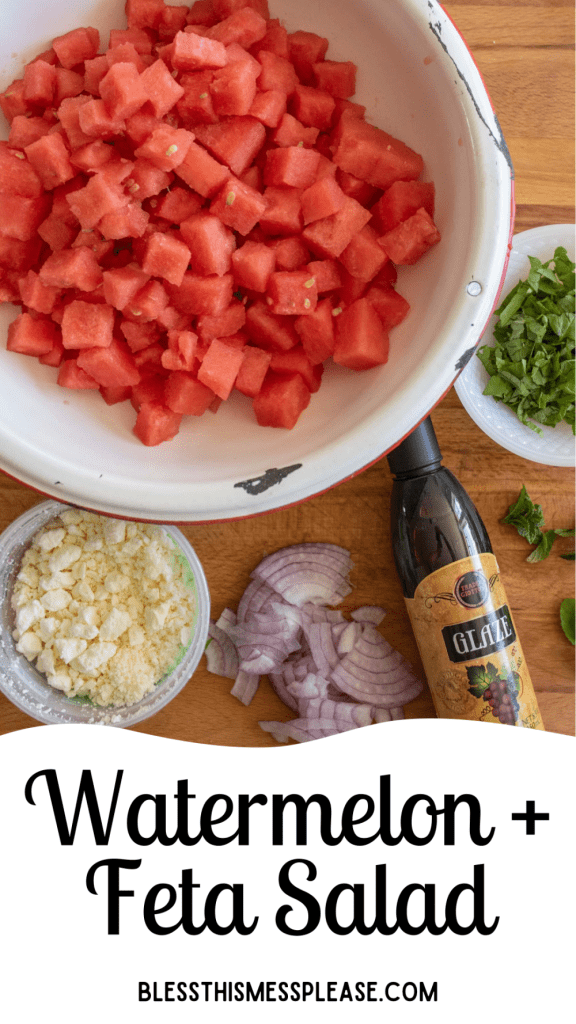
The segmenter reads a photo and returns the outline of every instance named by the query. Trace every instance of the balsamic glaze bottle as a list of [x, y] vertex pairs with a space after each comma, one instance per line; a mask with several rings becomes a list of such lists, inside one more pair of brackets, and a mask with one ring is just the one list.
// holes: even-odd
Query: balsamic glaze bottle
[[394, 555], [414, 633], [439, 717], [475, 720], [538, 729], [544, 729], [524, 657], [485, 526], [469, 496], [451, 472], [442, 466], [442, 455], [429, 417], [387, 457], [394, 479], [391, 507], [391, 518]]

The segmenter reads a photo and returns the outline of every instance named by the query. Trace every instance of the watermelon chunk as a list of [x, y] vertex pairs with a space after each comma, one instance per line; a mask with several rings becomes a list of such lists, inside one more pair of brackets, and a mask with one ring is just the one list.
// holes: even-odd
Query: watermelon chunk
[[143, 144], [134, 151], [135, 157], [144, 157], [165, 173], [174, 169], [182, 163], [194, 139], [194, 135], [190, 132], [183, 129], [176, 129], [169, 126], [160, 126], [153, 131]]
[[304, 126], [300, 121], [291, 114], [285, 113], [282, 117], [276, 130], [273, 135], [273, 140], [276, 145], [280, 147], [284, 147], [304, 145], [306, 147], [313, 147], [316, 143], [319, 133], [318, 128]]
[[355, 236], [368, 222], [371, 218], [370, 211], [365, 210], [359, 203], [347, 196], [345, 202], [339, 212], [331, 216], [314, 222], [306, 227], [303, 232], [303, 238], [311, 252], [321, 257], [339, 257]]
[[99, 347], [87, 348], [80, 353], [77, 358], [77, 365], [97, 381], [99, 386], [110, 387], [124, 387], [137, 385], [140, 380], [140, 373], [135, 364], [133, 357], [125, 343], [112, 339], [110, 344], [106, 348]]
[[407, 301], [391, 287], [384, 288], [373, 286], [366, 292], [366, 298], [374, 307], [385, 329], [389, 330], [401, 323], [409, 313], [410, 307]]
[[311, 186], [316, 179], [320, 156], [316, 151], [297, 146], [271, 150], [266, 155], [266, 164], [264, 170], [264, 181], [266, 185], [278, 187], [287, 186], [305, 189]]
[[27, 146], [25, 152], [31, 164], [40, 178], [46, 190], [50, 190], [59, 185], [63, 184], [74, 177], [76, 173], [70, 161], [68, 151], [60, 134], [56, 133], [46, 135]]
[[[267, 243], [270, 248], [274, 250], [277, 269], [283, 271], [293, 271], [301, 269], [308, 261], [310, 254], [308, 248], [304, 243], [301, 236], [294, 236], [294, 237], [274, 239]], [[306, 275], [309, 281], [314, 275]]]
[[372, 280], [381, 269], [387, 261], [386, 255], [379, 244], [377, 232], [368, 224], [362, 230], [355, 235], [340, 257], [341, 263], [352, 276], [366, 282]]
[[232, 300], [233, 280], [232, 274], [216, 275], [203, 277], [187, 272], [180, 287], [172, 290], [172, 301], [178, 310], [189, 315], [198, 315], [207, 314], [216, 315], [224, 311], [230, 304]]
[[213, 125], [198, 126], [195, 130], [196, 137], [209, 152], [221, 162], [227, 164], [230, 169], [237, 177], [241, 177], [252, 163], [265, 141], [266, 131], [263, 125], [253, 117], [231, 117]]
[[301, 200], [302, 210], [305, 226], [317, 220], [323, 219], [339, 212], [345, 204], [346, 197], [342, 190], [333, 177], [328, 176], [316, 181], [302, 193]]
[[422, 157], [399, 140], [378, 128], [354, 117], [347, 119], [342, 118], [335, 133], [335, 148], [333, 160], [341, 169], [348, 172], [378, 188], [387, 189], [397, 180], [417, 180], [423, 169]]
[[285, 93], [273, 90], [263, 92], [257, 92], [248, 113], [267, 127], [277, 127], [286, 112], [286, 97]]
[[299, 336], [305, 353], [310, 363], [314, 366], [322, 363], [333, 354], [335, 346], [334, 319], [331, 300], [325, 299], [318, 303], [316, 310], [311, 314], [297, 318], [294, 325]]
[[280, 271], [272, 273], [268, 285], [268, 294], [272, 300], [271, 312], [278, 315], [307, 315], [315, 310], [317, 303], [317, 291], [315, 279], [308, 276], [307, 271]]
[[178, 370], [169, 374], [164, 387], [164, 392], [166, 405], [175, 412], [188, 415], [201, 416], [213, 402], [215, 395], [211, 389], [187, 372]]
[[260, 218], [260, 226], [265, 233], [271, 235], [295, 235], [301, 232], [303, 226], [303, 222], [301, 198], [302, 194], [299, 189], [287, 188], [279, 188], [267, 187], [264, 192], [264, 198], [266, 205], [265, 210]]
[[46, 259], [39, 272], [39, 277], [43, 284], [63, 289], [76, 289], [87, 292], [93, 291], [102, 281], [102, 271], [98, 264], [94, 254], [87, 246], [73, 249], [64, 249], [53, 253]]
[[214, 339], [202, 361], [198, 374], [198, 380], [213, 391], [221, 400], [227, 400], [232, 390], [243, 359], [243, 354], [240, 349], [232, 348], [219, 339]]
[[86, 349], [96, 347], [106, 348], [111, 345], [113, 339], [114, 311], [112, 307], [103, 303], [95, 304], [80, 300], [74, 300], [65, 307], [62, 322], [62, 342], [65, 349]]
[[253, 65], [247, 61], [234, 61], [215, 73], [210, 87], [210, 91], [215, 112], [219, 116], [248, 115], [256, 95], [257, 88], [256, 83], [260, 69], [257, 63]]
[[231, 44], [236, 43], [246, 48], [251, 47], [266, 35], [266, 19], [247, 4], [240, 7], [228, 16], [209, 29], [207, 34], [210, 38], [219, 40], [227, 46]]
[[191, 261], [191, 252], [186, 244], [173, 236], [159, 232], [154, 232], [148, 239], [144, 258], [142, 262], [142, 269], [151, 276], [160, 277], [174, 285], [180, 286]]
[[5, 141], [0, 141], [0, 192], [30, 198], [37, 198], [41, 196], [44, 190], [41, 180], [25, 156], [10, 149]]
[[100, 43], [99, 32], [93, 27], [75, 29], [53, 40], [52, 46], [62, 67], [68, 69], [72, 69], [87, 60], [95, 58], [98, 53]]
[[199, 275], [205, 275], [216, 274], [221, 276], [229, 272], [231, 265], [231, 255], [235, 247], [235, 240], [233, 235], [217, 217], [202, 212], [194, 215], [181, 223], [180, 228], [181, 233], [189, 248], [189, 261], [193, 272]]
[[257, 346], [274, 351], [286, 351], [298, 344], [299, 339], [290, 320], [272, 313], [267, 305], [257, 300], [246, 311], [246, 329], [249, 336], [256, 342]]
[[56, 68], [44, 61], [39, 59], [25, 66], [23, 82], [23, 99], [28, 106], [52, 106], [56, 87]]
[[258, 395], [254, 398], [253, 405], [258, 425], [291, 429], [295, 426], [301, 414], [309, 406], [311, 394], [300, 373], [295, 373], [288, 375], [277, 375], [269, 372]]
[[416, 263], [428, 249], [439, 242], [441, 238], [440, 234], [430, 215], [424, 208], [420, 208], [415, 214], [403, 221], [379, 239], [379, 244], [395, 265], [410, 265]]
[[192, 189], [204, 197], [211, 197], [222, 187], [229, 174], [228, 169], [216, 160], [200, 146], [193, 141], [185, 158], [181, 164], [175, 169], [175, 173]]
[[315, 84], [318, 89], [325, 91], [336, 98], [346, 99], [354, 95], [356, 88], [356, 80], [357, 66], [351, 62], [339, 62], [327, 60], [312, 65]]
[[222, 222], [245, 236], [249, 234], [266, 211], [267, 203], [258, 190], [245, 183], [230, 177], [224, 184], [223, 188], [210, 207], [210, 212]]
[[235, 388], [248, 397], [254, 398], [260, 391], [272, 359], [272, 353], [263, 350], [246, 344], [242, 352], [243, 358], [235, 383]]
[[23, 312], [9, 325], [6, 346], [9, 351], [35, 356], [43, 356], [50, 352], [59, 339], [60, 333], [56, 325], [49, 320], [39, 319], [33, 319], [28, 312]]
[[140, 407], [133, 431], [140, 441], [147, 446], [155, 446], [176, 436], [179, 430], [182, 417], [159, 402], [144, 402]]
[[223, 68], [227, 63], [227, 56], [225, 47], [222, 42], [212, 38], [206, 38], [191, 32], [180, 31], [175, 35], [171, 61], [174, 68], [185, 71], [192, 71]]
[[163, 61], [159, 59], [149, 66], [140, 76], [140, 82], [146, 93], [147, 99], [152, 105], [156, 118], [163, 118], [184, 94], [184, 88], [173, 77]]
[[52, 312], [56, 301], [60, 294], [60, 289], [46, 285], [40, 280], [38, 275], [33, 270], [29, 270], [27, 275], [19, 279], [18, 284], [22, 303], [27, 307], [41, 313], [48, 314]]
[[336, 320], [336, 342], [333, 358], [335, 362], [354, 370], [364, 370], [387, 363], [389, 351], [389, 338], [373, 306], [366, 298], [360, 298], [346, 309]]
[[243, 287], [259, 292], [265, 292], [271, 275], [275, 269], [276, 259], [274, 252], [265, 244], [251, 241], [247, 241], [232, 254], [232, 267], [235, 280]]
[[416, 213], [418, 209], [424, 208], [432, 219], [434, 218], [435, 188], [433, 182], [405, 181], [397, 181], [390, 186], [372, 208], [374, 226], [382, 235]]
[[98, 390], [99, 386], [97, 382], [84, 370], [78, 366], [76, 359], [66, 359], [61, 363], [59, 373], [57, 379], [57, 384], [61, 386], [77, 390]]
[[3, 195], [2, 200], [0, 226], [0, 235], [18, 239], [22, 241], [29, 241], [33, 239], [39, 226], [46, 216], [50, 204], [48, 195], [37, 198], [27, 198], [15, 195]]
[[121, 268], [113, 268], [102, 273], [103, 280], [104, 296], [107, 304], [119, 310], [124, 309], [147, 282], [150, 275], [137, 267], [126, 266]]
[[319, 390], [324, 367], [320, 364], [312, 365], [302, 346], [298, 346], [287, 352], [278, 352], [273, 354], [270, 365], [271, 370], [279, 374], [290, 374], [296, 372], [301, 375], [309, 391], [313, 394]]

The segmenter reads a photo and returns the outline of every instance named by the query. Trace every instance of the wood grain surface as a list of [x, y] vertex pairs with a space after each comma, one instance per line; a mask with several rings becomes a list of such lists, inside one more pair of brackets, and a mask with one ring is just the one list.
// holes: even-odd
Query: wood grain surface
[[[485, 81], [513, 159], [516, 172], [516, 232], [541, 224], [574, 222], [573, 3], [554, 0], [459, 2], [445, 5], [473, 53]], [[574, 542], [562, 539], [546, 563], [531, 565], [525, 561], [529, 548], [513, 529], [499, 522], [523, 484], [544, 509], [547, 527], [574, 526], [574, 472], [530, 463], [501, 449], [476, 427], [452, 390], [432, 415], [445, 463], [467, 489], [486, 523], [502, 573], [547, 730], [574, 735], [574, 650], [559, 627], [560, 600], [574, 593], [574, 568], [558, 555]], [[227, 605], [235, 609], [253, 567], [267, 553], [296, 542], [329, 541], [350, 549], [355, 565], [352, 576], [354, 591], [342, 606], [345, 611], [364, 603], [383, 604], [388, 611], [381, 631], [424, 676], [392, 561], [389, 522], [390, 477], [385, 459], [353, 479], [297, 507], [235, 523], [183, 526], [206, 571], [215, 619]], [[192, 679], [172, 704], [136, 729], [150, 734], [197, 742], [240, 746], [268, 746], [275, 742], [257, 726], [260, 719], [288, 720], [294, 716], [277, 698], [265, 679], [250, 708], [245, 708], [229, 695], [231, 683], [207, 673], [204, 660]], [[41, 497], [0, 473], [0, 531]], [[0, 734], [37, 725], [0, 694]], [[428, 689], [406, 709], [408, 718], [435, 716]]]

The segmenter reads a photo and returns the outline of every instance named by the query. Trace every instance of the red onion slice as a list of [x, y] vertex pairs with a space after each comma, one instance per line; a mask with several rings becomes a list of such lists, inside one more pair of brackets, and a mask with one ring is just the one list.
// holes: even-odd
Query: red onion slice
[[239, 660], [237, 651], [230, 637], [211, 620], [208, 631], [208, 635], [211, 639], [206, 649], [206, 656], [209, 671], [225, 678], [235, 679], [239, 669]]
[[231, 695], [235, 696], [242, 703], [246, 706], [250, 704], [258, 688], [260, 680], [260, 675], [250, 674], [243, 670], [239, 670], [234, 686], [231, 691]]
[[351, 612], [351, 618], [355, 621], [363, 623], [370, 623], [376, 626], [380, 625], [386, 615], [386, 611], [382, 608], [377, 606], [362, 606]]

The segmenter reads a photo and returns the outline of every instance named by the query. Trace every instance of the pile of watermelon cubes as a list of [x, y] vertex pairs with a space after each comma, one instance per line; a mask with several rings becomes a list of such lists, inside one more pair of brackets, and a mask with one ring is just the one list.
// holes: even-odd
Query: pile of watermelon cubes
[[418, 180], [423, 170], [422, 156], [365, 120], [365, 108], [354, 102], [356, 66], [326, 59], [328, 40], [305, 30], [291, 33], [270, 16], [266, 0], [198, 0], [190, 6], [168, 6], [161, 0], [126, 0], [127, 29], [111, 30], [108, 49], [101, 54], [98, 30], [78, 27], [55, 40], [0, 97], [0, 104], [11, 126], [8, 141], [0, 142], [0, 300], [23, 306], [8, 332], [7, 347], [57, 369], [58, 384], [65, 388], [98, 390], [109, 405], [130, 400], [137, 414], [133, 433], [146, 445], [156, 445], [177, 435], [182, 418], [213, 411], [236, 390], [251, 400], [258, 424], [292, 429], [319, 387], [326, 359], [359, 372], [387, 362], [390, 330], [407, 316], [409, 305], [395, 289], [398, 265], [413, 264], [441, 238], [434, 222], [434, 184]]

